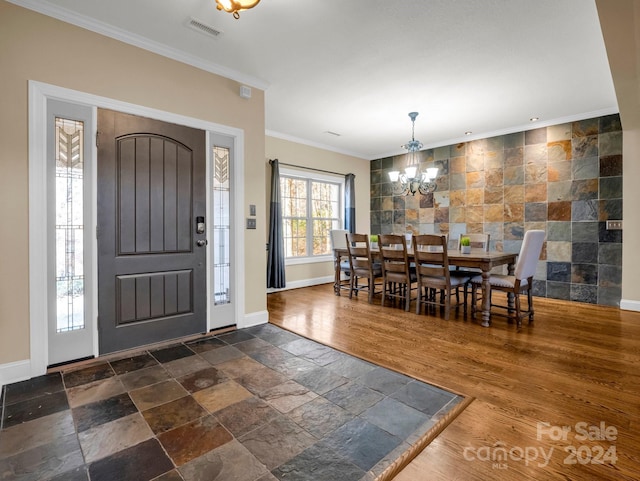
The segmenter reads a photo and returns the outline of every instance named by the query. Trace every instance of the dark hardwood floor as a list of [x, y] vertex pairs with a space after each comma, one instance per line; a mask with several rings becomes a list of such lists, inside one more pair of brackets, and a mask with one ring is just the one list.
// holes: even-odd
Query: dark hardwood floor
[[268, 294], [269, 322], [375, 363], [472, 398], [472, 402], [444, 431], [394, 479], [401, 481], [438, 480], [488, 480], [548, 479], [593, 480], [597, 479], [640, 480], [640, 313], [599, 306], [534, 297], [535, 321], [530, 327], [525, 321], [520, 331], [503, 317], [494, 316], [491, 328], [485, 328], [460, 311], [444, 322], [440, 312], [417, 315], [413, 312], [405, 313], [401, 306], [381, 308], [378, 296], [370, 306], [365, 296], [351, 300], [345, 295], [338, 297], [329, 284]]

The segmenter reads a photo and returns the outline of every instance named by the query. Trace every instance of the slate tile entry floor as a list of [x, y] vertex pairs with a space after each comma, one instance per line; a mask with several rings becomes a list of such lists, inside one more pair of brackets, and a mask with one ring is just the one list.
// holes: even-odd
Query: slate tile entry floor
[[70, 481], [181, 481], [271, 481], [276, 480], [345, 481], [374, 479], [461, 400], [459, 396], [348, 355], [268, 324], [143, 352], [132, 357], [106, 361], [5, 386], [2, 393], [2, 424], [0, 432], [0, 479]]

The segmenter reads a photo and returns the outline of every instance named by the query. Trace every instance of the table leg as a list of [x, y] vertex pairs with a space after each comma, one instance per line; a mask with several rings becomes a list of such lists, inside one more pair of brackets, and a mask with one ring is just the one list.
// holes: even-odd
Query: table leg
[[341, 276], [340, 267], [340, 256], [334, 253], [334, 291], [335, 295], [340, 296], [340, 280]]
[[482, 295], [481, 314], [482, 318], [481, 325], [484, 327], [490, 327], [490, 292], [491, 286], [489, 281], [490, 275], [490, 271], [486, 270], [482, 270]]

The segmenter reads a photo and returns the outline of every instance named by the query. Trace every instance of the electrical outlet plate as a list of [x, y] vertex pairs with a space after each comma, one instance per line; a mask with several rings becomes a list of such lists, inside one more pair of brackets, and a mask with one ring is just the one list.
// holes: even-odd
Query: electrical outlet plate
[[254, 218], [247, 218], [246, 221], [246, 228], [249, 229], [256, 229], [256, 219]]
[[621, 220], [607, 220], [606, 223], [606, 229], [609, 230], [622, 230], [623, 226], [623, 221]]

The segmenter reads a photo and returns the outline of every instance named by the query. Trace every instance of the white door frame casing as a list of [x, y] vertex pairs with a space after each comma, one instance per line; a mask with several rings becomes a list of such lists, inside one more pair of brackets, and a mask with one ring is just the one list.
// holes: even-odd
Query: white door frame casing
[[[29, 81], [29, 276], [30, 340], [30, 376], [35, 377], [46, 373], [48, 361], [47, 249], [43, 247], [42, 239], [47, 239], [47, 182], [46, 155], [47, 99], [53, 99], [93, 107], [93, 118], [95, 126], [97, 108], [104, 108], [214, 132], [234, 138], [234, 144], [233, 193], [234, 242], [236, 246], [234, 288], [235, 313], [236, 325], [241, 328], [255, 323], [244, 317], [244, 232], [242, 223], [244, 208], [243, 186], [244, 172], [244, 130], [180, 115], [35, 81]], [[93, 314], [86, 324], [94, 329], [93, 344], [94, 355], [98, 356], [97, 289], [93, 289]], [[95, 168], [91, 181], [94, 187], [91, 202], [93, 225], [87, 227], [87, 232], [96, 232], [97, 176]], [[92, 238], [91, 260], [95, 267], [91, 282], [97, 287], [97, 242], [95, 234]], [[97, 161], [97, 149], [93, 148], [90, 160], [95, 165]], [[207, 310], [207, 331], [211, 323], [211, 311]], [[91, 136], [95, 139], [95, 132], [91, 132]], [[207, 204], [210, 195], [207, 191]]]

